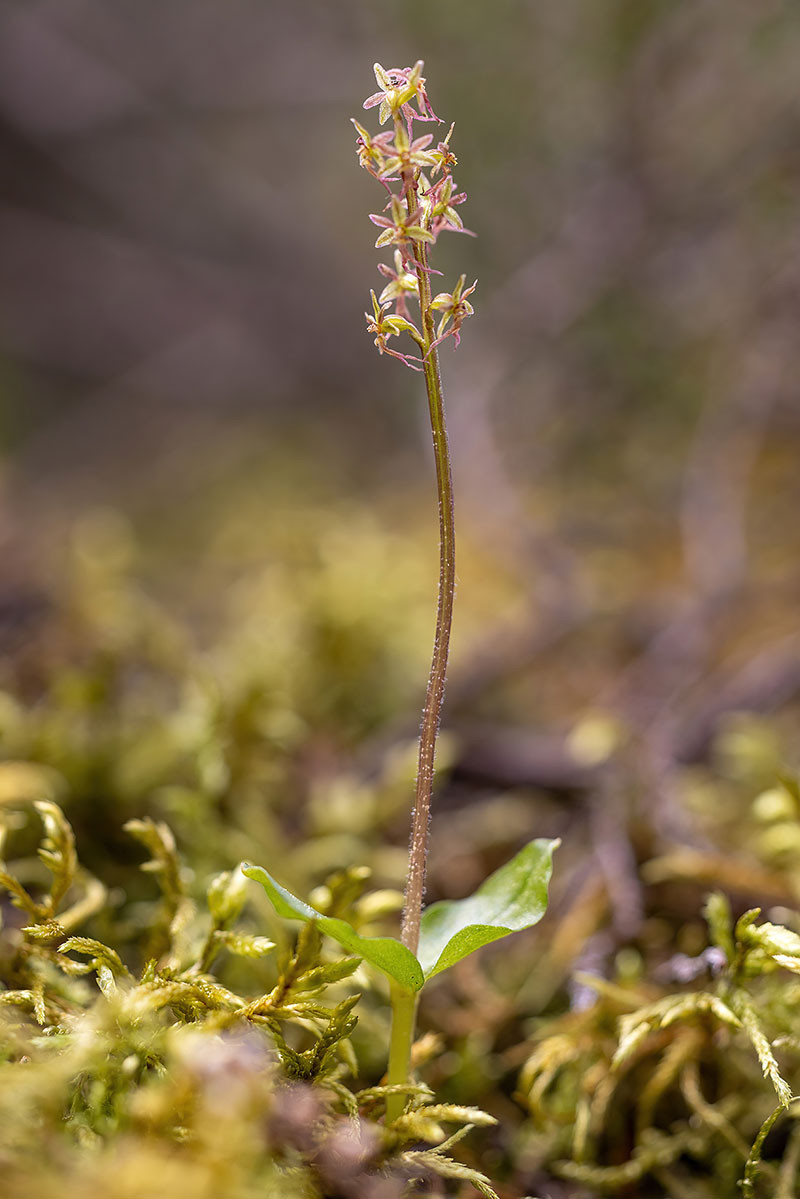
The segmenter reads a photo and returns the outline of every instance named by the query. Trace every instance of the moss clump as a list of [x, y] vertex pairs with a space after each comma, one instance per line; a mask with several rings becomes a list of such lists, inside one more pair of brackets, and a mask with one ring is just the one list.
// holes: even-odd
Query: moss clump
[[539, 1149], [555, 1174], [603, 1193], [651, 1194], [648, 1183], [667, 1188], [667, 1193], [722, 1199], [756, 1195], [759, 1178], [775, 1194], [792, 1195], [800, 1143], [799, 1108], [793, 1097], [800, 1085], [800, 1042], [796, 1034], [796, 1013], [800, 995], [800, 936], [787, 927], [758, 921], [759, 911], [753, 908], [734, 923], [726, 897], [716, 892], [708, 900], [706, 911], [712, 945], [696, 958], [673, 958], [672, 969], [687, 984], [677, 992], [643, 982], [618, 986], [587, 975], [580, 980], [598, 992], [596, 1002], [544, 1026], [521, 1077], [521, 1096], [537, 1127]]
[[[119, 950], [74, 930], [102, 914], [112, 896], [79, 865], [72, 829], [58, 804], [42, 799], [33, 803], [44, 827], [37, 860], [0, 865], [0, 881], [10, 901], [0, 940], [0, 1158], [8, 1197], [101, 1192], [120, 1199], [142, 1195], [303, 1196], [368, 1195], [399, 1199], [417, 1179], [436, 1176], [462, 1179], [491, 1197], [488, 1178], [453, 1159], [447, 1151], [472, 1124], [494, 1122], [478, 1110], [435, 1103], [427, 1087], [409, 1086], [407, 1112], [393, 1123], [381, 1120], [389, 1087], [356, 1087], [358, 1068], [351, 1042], [360, 995], [351, 985], [358, 958], [326, 958], [316, 926], [308, 924], [273, 967], [272, 986], [253, 996], [225, 984], [225, 959], [232, 955], [255, 962], [274, 953], [275, 943], [238, 925], [244, 908], [246, 881], [238, 870], [215, 875], [207, 890], [205, 913], [187, 893], [186, 874], [168, 826], [149, 820], [129, 821], [128, 830], [150, 853], [143, 868], [159, 877], [161, 900], [138, 910], [124, 905], [118, 923], [128, 940]], [[352, 910], [360, 898], [369, 872], [350, 869], [328, 879], [325, 904], [332, 911]], [[454, 1122], [462, 1128], [448, 1138], [442, 1125]]]

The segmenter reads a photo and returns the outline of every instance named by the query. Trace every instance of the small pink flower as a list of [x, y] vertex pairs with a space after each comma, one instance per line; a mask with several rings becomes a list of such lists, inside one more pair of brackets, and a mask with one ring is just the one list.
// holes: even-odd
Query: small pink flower
[[406, 301], [407, 296], [418, 296], [418, 284], [416, 274], [408, 270], [400, 250], [396, 250], [394, 254], [395, 270], [383, 263], [378, 264], [378, 271], [391, 281], [383, 288], [378, 301], [381, 305], [394, 302], [399, 315], [409, 318], [409, 314]]
[[436, 150], [432, 152], [432, 156], [437, 160], [432, 172], [434, 176], [441, 170], [451, 173], [453, 167], [457, 165], [458, 161], [449, 144], [455, 126], [453, 122], [444, 141], [438, 143]]
[[[380, 105], [379, 121], [382, 126], [390, 116], [395, 116], [402, 112], [409, 126], [414, 119], [439, 121], [431, 106], [425, 90], [425, 80], [421, 73], [424, 63], [419, 59], [412, 68], [391, 68], [387, 71], [378, 63], [374, 64], [374, 74], [380, 90], [372, 95], [364, 102], [363, 107], [367, 109]], [[411, 107], [414, 100], [417, 104], [417, 112]]]
[[[477, 284], [477, 280], [468, 288], [464, 290], [466, 277], [463, 273], [452, 293], [441, 292], [432, 299], [430, 307], [443, 313], [437, 329], [437, 335], [428, 352], [443, 341], [447, 336], [453, 336], [456, 349], [460, 343], [460, 329], [463, 322], [467, 317], [473, 315], [474, 310], [467, 297], [473, 293]], [[446, 328], [452, 321], [452, 328]]]
[[398, 335], [402, 332], [408, 332], [419, 345], [423, 344], [422, 336], [414, 325], [402, 316], [388, 314], [391, 303], [380, 304], [373, 289], [371, 293], [373, 313], [365, 312], [368, 332], [376, 334], [374, 342], [381, 354], [387, 354], [398, 359], [413, 370], [419, 371], [423, 368], [415, 364], [420, 359], [415, 359], [413, 355], [406, 355], [389, 348], [386, 343], [389, 337]]
[[370, 214], [369, 219], [378, 226], [383, 228], [384, 232], [380, 234], [375, 244], [376, 248], [392, 244], [403, 246], [412, 241], [423, 241], [432, 242], [436, 239], [432, 233], [418, 224], [410, 223], [410, 218], [407, 210], [398, 197], [393, 195], [391, 202], [391, 219], [379, 214]]
[[422, 194], [428, 209], [430, 227], [435, 238], [442, 230], [453, 230], [475, 236], [472, 231], [466, 229], [460, 216], [454, 207], [463, 203], [467, 198], [466, 193], [453, 194], [454, 182], [452, 176], [447, 173], [438, 182]]
[[415, 139], [411, 141], [403, 127], [399, 126], [396, 132], [395, 140], [391, 155], [385, 161], [381, 178], [385, 179], [391, 176], [406, 175], [411, 173], [418, 168], [436, 166], [437, 158], [427, 150], [433, 139], [430, 134]]
[[394, 152], [392, 131], [387, 131], [371, 136], [367, 130], [351, 117], [351, 121], [354, 126], [358, 135], [356, 142], [358, 159], [361, 166], [380, 182], [389, 189], [384, 178], [386, 160], [389, 155]]

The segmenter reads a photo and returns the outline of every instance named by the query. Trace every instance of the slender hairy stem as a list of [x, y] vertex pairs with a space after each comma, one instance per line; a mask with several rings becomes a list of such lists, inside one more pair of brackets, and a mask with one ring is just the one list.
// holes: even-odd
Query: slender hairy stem
[[[380, 124], [393, 116], [395, 134], [392, 146], [384, 133], [374, 138], [355, 120], [359, 161], [390, 193], [384, 214], [371, 214], [371, 220], [382, 229], [375, 246], [395, 245], [396, 270], [380, 267], [390, 281], [378, 299], [372, 290], [372, 313], [366, 313], [367, 327], [380, 351], [400, 359], [418, 371], [417, 361], [387, 347], [388, 339], [407, 332], [420, 350], [428, 400], [436, 471], [439, 512], [440, 562], [435, 640], [420, 734], [415, 804], [412, 818], [408, 874], [402, 918], [402, 942], [414, 955], [418, 952], [436, 751], [447, 671], [455, 586], [455, 528], [453, 487], [437, 347], [436, 343], [452, 335], [457, 346], [461, 322], [474, 311], [467, 298], [476, 285], [464, 290], [464, 274], [451, 293], [432, 294], [428, 249], [442, 229], [464, 229], [454, 207], [467, 197], [453, 191], [452, 166], [457, 162], [448, 144], [454, 127], [434, 150], [429, 148], [434, 136], [413, 137], [414, 120], [438, 120], [428, 101], [421, 59], [411, 68], [394, 68], [388, 72], [378, 63], [373, 68], [380, 91], [365, 101], [365, 109], [380, 105]], [[408, 1082], [415, 1029], [416, 995], [392, 984], [392, 1025], [388, 1079], [395, 1087]], [[404, 292], [415, 290], [420, 309], [420, 328], [409, 321]], [[405, 1098], [401, 1091], [387, 1100], [387, 1120], [396, 1119], [404, 1110]], [[432, 184], [422, 173], [422, 168], [431, 168]], [[434, 307], [440, 314], [438, 326], [434, 325]], [[390, 185], [402, 181], [398, 195]]]
[[[391, 987], [392, 1021], [389, 1057], [387, 1076], [387, 1084], [391, 1086], [401, 1086], [409, 1082], [411, 1052], [414, 1036], [417, 995], [404, 989], [393, 983]], [[387, 1096], [386, 1109], [386, 1118], [388, 1123], [402, 1115], [407, 1097], [403, 1093]]]
[[[401, 934], [403, 943], [413, 952], [417, 951], [425, 878], [436, 747], [445, 688], [455, 589], [455, 524], [453, 486], [437, 347], [432, 346], [435, 339], [427, 249], [424, 242], [414, 241], [413, 247], [419, 293], [423, 338], [423, 366], [428, 400], [436, 470], [439, 511], [440, 559], [437, 613], [433, 653], [420, 734], [416, 792], [409, 851], [409, 869], [405, 895]], [[409, 210], [413, 213], [416, 202], [416, 184], [412, 179], [409, 183]]]

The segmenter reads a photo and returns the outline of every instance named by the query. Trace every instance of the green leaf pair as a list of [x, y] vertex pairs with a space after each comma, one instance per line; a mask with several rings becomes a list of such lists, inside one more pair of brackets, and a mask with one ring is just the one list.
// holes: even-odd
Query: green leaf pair
[[346, 920], [324, 915], [286, 890], [263, 868], [244, 863], [242, 873], [262, 885], [279, 916], [317, 923], [319, 928], [349, 951], [375, 966], [407, 992], [418, 992], [428, 980], [490, 942], [536, 924], [546, 911], [553, 853], [559, 844], [558, 840], [537, 839], [529, 843], [510, 861], [493, 873], [472, 896], [461, 900], [436, 902], [422, 912], [418, 956], [393, 937], [361, 937]]

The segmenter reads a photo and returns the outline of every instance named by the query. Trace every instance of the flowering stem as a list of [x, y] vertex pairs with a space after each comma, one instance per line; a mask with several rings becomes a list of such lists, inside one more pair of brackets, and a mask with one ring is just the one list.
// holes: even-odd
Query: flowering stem
[[[455, 589], [455, 520], [452, 476], [437, 346], [433, 345], [435, 339], [429, 266], [425, 241], [412, 242], [419, 292], [423, 339], [423, 366], [428, 400], [436, 470], [439, 510], [440, 560], [437, 613], [433, 653], [420, 734], [415, 802], [409, 851], [409, 866], [402, 921], [401, 941], [413, 952], [417, 951], [425, 880], [436, 747], [445, 688]], [[409, 210], [417, 204], [416, 184], [411, 178], [408, 182]]]
[[[425, 879], [436, 749], [447, 671], [455, 588], [455, 527], [453, 487], [437, 345], [451, 335], [458, 346], [462, 321], [474, 311], [468, 299], [476, 284], [466, 289], [463, 274], [453, 291], [432, 295], [428, 247], [444, 229], [467, 232], [455, 207], [467, 198], [455, 190], [451, 171], [457, 160], [450, 147], [453, 125], [444, 140], [432, 149], [433, 134], [414, 138], [413, 121], [439, 121], [428, 100], [421, 59], [413, 67], [385, 69], [376, 62], [374, 71], [379, 90], [364, 102], [365, 110], [378, 106], [381, 126], [392, 116], [395, 130], [373, 136], [354, 119], [359, 161], [389, 192], [389, 202], [381, 214], [370, 214], [371, 221], [381, 229], [375, 247], [395, 246], [396, 272], [382, 266], [380, 271], [391, 280], [379, 298], [372, 292], [372, 313], [365, 313], [368, 331], [375, 334], [375, 343], [381, 354], [389, 354], [425, 376], [436, 470], [439, 511], [440, 555], [437, 613], [433, 653], [420, 734], [416, 791], [409, 850], [409, 864], [402, 919], [401, 941], [415, 956], [418, 950]], [[408, 1082], [415, 1028], [416, 995], [394, 984], [391, 989], [392, 1021], [388, 1083], [395, 1087]], [[405, 332], [421, 352], [421, 359], [389, 348], [388, 340]], [[405, 1104], [402, 1091], [387, 1098], [386, 1116], [389, 1123], [402, 1114]], [[420, 328], [408, 321], [407, 293], [415, 294], [420, 306]], [[434, 326], [434, 311], [439, 312], [439, 327]], [[392, 185], [402, 182], [397, 193]]]

